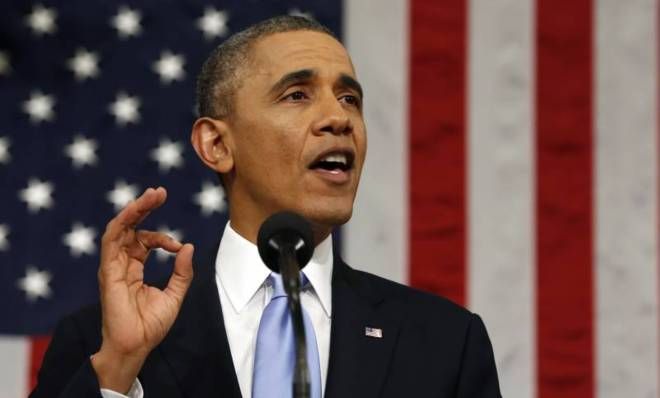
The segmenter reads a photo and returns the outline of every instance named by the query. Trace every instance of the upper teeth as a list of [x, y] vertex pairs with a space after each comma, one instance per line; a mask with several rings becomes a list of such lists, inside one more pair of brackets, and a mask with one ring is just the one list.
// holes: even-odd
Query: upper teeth
[[345, 154], [332, 154], [324, 156], [321, 160], [321, 161], [330, 162], [335, 162], [345, 164], [343, 165], [347, 164], [347, 158]]

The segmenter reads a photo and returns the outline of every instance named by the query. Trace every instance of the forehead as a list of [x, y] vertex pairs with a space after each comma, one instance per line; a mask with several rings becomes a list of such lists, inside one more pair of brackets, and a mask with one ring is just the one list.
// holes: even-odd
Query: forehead
[[318, 69], [320, 73], [337, 74], [341, 73], [355, 77], [354, 69], [349, 56], [342, 44], [328, 34], [312, 31], [294, 31], [273, 34], [260, 39], [255, 43], [251, 51], [251, 63], [255, 73], [278, 79], [282, 75], [298, 69]]

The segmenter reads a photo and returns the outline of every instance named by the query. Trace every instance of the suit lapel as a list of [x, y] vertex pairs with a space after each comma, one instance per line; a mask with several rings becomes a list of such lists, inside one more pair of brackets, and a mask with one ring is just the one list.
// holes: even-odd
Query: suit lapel
[[195, 277], [176, 322], [166, 338], [159, 346], [159, 350], [174, 373], [179, 387], [185, 397], [219, 396], [240, 398], [241, 394], [232, 359], [223, 319], [221, 306], [215, 279], [215, 252], [205, 262], [195, 262], [201, 266], [195, 268]]
[[[331, 332], [330, 355], [325, 396], [329, 398], [353, 396], [368, 397], [376, 397], [381, 395], [390, 358], [397, 340], [403, 312], [402, 302], [395, 300], [386, 300], [383, 294], [374, 283], [346, 265], [341, 259], [336, 259], [333, 270], [332, 291], [333, 310]], [[367, 327], [382, 330], [382, 338], [366, 336], [365, 331]]]

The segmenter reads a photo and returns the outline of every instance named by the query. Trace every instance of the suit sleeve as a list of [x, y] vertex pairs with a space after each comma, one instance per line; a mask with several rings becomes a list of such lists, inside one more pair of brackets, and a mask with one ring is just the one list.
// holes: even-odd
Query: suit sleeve
[[62, 320], [57, 326], [50, 344], [47, 350], [37, 377], [37, 385], [30, 395], [29, 398], [62, 398], [66, 397], [77, 398], [102, 398], [98, 382], [90, 360], [90, 352], [73, 317], [69, 317]]
[[473, 314], [468, 329], [462, 359], [457, 391], [457, 397], [462, 398], [501, 398], [497, 373], [492, 346], [485, 327], [479, 315]]

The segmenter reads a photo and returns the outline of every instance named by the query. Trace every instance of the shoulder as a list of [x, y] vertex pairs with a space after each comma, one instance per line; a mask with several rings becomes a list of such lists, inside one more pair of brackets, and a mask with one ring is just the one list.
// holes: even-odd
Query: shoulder
[[[449, 374], [458, 375], [463, 371], [460, 367], [470, 367], [472, 363], [494, 364], [492, 350], [487, 331], [480, 317], [462, 306], [445, 297], [400, 284], [366, 272], [355, 270], [342, 263], [338, 271], [344, 275], [337, 277], [344, 279], [349, 286], [344, 292], [354, 291], [370, 303], [367, 319], [379, 319], [389, 322], [390, 327], [394, 326], [398, 330], [397, 337], [399, 356], [396, 363], [403, 367], [412, 366], [422, 358], [427, 358], [432, 369]], [[436, 360], [438, 356], [447, 359], [440, 362]], [[463, 359], [466, 355], [470, 357], [467, 364]], [[399, 370], [405, 372], [403, 368]]]
[[479, 317], [460, 305], [443, 296], [424, 291], [392, 281], [370, 273], [353, 269], [344, 263], [345, 270], [352, 284], [361, 290], [365, 291], [377, 301], [384, 303], [395, 303], [403, 309], [409, 321], [426, 324], [441, 326], [447, 328], [453, 326], [465, 331], [474, 320], [480, 322]]

